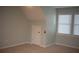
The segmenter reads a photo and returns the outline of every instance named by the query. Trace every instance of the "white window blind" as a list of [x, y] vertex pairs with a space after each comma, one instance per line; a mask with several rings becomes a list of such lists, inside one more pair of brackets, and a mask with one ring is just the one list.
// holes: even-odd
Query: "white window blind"
[[74, 18], [74, 33], [72, 34], [76, 35], [79, 35], [79, 15], [75, 15]]
[[71, 15], [59, 15], [58, 18], [58, 33], [70, 34], [70, 30], [71, 22]]

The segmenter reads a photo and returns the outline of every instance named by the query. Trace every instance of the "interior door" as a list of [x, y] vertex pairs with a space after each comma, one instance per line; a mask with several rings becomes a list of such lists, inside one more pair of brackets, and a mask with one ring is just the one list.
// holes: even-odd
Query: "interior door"
[[41, 37], [42, 39], [41, 30], [41, 26], [39, 25], [32, 25], [32, 44], [35, 44], [40, 45], [41, 43]]

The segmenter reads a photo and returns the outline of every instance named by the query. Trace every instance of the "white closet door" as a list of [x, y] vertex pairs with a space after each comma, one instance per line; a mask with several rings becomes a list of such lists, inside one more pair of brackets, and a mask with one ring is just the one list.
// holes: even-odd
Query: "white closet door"
[[42, 39], [41, 30], [41, 26], [39, 25], [32, 25], [32, 44], [42, 45], [41, 44], [41, 37]]

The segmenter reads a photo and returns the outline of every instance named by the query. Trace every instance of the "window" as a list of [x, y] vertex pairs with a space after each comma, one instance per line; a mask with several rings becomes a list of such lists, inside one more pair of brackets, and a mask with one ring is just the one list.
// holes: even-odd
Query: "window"
[[79, 15], [75, 15], [74, 18], [74, 33], [72, 34], [76, 35], [79, 35]]
[[75, 7], [73, 8], [60, 8], [56, 9], [58, 18], [57, 17], [58, 21], [58, 30], [57, 28], [58, 31], [56, 32], [66, 34], [76, 35], [79, 35], [79, 7]]
[[71, 15], [59, 15], [58, 18], [58, 33], [70, 34], [70, 30], [71, 22]]

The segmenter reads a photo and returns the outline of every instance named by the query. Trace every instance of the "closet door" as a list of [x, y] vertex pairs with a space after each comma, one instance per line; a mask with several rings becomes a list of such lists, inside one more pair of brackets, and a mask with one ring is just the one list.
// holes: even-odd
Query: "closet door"
[[39, 25], [32, 25], [32, 44], [41, 45], [42, 42], [41, 41], [42, 36], [41, 31], [41, 26]]

